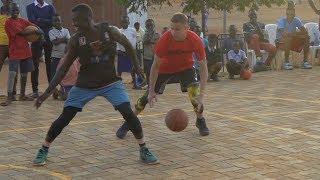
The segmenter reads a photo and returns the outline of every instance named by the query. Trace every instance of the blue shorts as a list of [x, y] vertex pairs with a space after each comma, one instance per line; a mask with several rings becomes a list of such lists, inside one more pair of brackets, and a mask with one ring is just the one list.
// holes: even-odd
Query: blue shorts
[[72, 87], [70, 91], [67, 99], [65, 102], [64, 107], [73, 107], [78, 108], [80, 112], [84, 106], [90, 101], [96, 97], [98, 96], [102, 96], [103, 97], [112, 104], [115, 108], [117, 111], [116, 107], [124, 103], [130, 103], [129, 95], [128, 94], [122, 81], [118, 81], [114, 83], [105, 87], [104, 87], [97, 89], [88, 89], [76, 87], [76, 86]]
[[29, 58], [27, 59], [22, 60], [18, 60], [10, 59], [9, 62], [9, 71], [18, 72], [19, 68], [20, 69], [20, 73], [25, 73], [32, 72], [34, 70], [33, 61], [33, 60]]

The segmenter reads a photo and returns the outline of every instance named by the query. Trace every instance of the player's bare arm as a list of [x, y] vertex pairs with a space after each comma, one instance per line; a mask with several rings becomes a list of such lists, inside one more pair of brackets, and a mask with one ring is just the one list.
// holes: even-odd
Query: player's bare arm
[[76, 53], [75, 48], [76, 40], [73, 38], [71, 38], [69, 43], [68, 46], [68, 50], [66, 54], [64, 63], [60, 67], [51, 81], [48, 87], [44, 93], [44, 94], [39, 97], [35, 103], [36, 108], [39, 108], [43, 102], [44, 101], [53, 93], [53, 91], [56, 87], [63, 79], [67, 73], [71, 65], [72, 65], [76, 58]]

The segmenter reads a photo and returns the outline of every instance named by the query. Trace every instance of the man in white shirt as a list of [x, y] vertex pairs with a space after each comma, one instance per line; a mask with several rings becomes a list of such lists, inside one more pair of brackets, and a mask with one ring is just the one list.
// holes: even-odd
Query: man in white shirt
[[[134, 72], [132, 70], [133, 67], [129, 56], [127, 54], [124, 47], [122, 45], [118, 44], [117, 46], [118, 58], [118, 64], [117, 71], [119, 76], [121, 76], [122, 72], [130, 72], [132, 77], [132, 81], [134, 85], [133, 88], [135, 89], [139, 89], [136, 82], [136, 76]], [[134, 48], [136, 48], [137, 40], [137, 33], [135, 29], [130, 27], [129, 26], [130, 23], [129, 18], [128, 16], [123, 16], [121, 20], [121, 25], [120, 32], [124, 35], [125, 35]]]

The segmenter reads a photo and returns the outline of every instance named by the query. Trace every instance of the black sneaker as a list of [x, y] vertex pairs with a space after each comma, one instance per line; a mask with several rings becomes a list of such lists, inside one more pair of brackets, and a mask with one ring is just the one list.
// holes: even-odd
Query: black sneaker
[[196, 126], [199, 130], [199, 132], [201, 136], [205, 136], [209, 135], [209, 130], [207, 126], [204, 118], [200, 119], [197, 119], [196, 124]]
[[117, 130], [116, 135], [118, 138], [122, 139], [126, 136], [128, 131], [129, 131], [128, 125], [125, 121], [122, 126]]

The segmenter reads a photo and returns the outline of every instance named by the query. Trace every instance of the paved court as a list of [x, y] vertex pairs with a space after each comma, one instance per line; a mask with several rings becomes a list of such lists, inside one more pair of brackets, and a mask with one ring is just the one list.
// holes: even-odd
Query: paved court
[[[164, 96], [159, 96], [159, 101], [153, 109], [148, 108], [140, 117], [142, 121], [146, 139], [150, 147], [158, 156], [160, 160], [160, 165], [149, 166], [142, 164], [138, 161], [138, 149], [132, 134], [123, 140], [115, 138], [115, 132], [122, 120], [119, 114], [107, 103], [101, 97], [88, 104], [84, 111], [76, 116], [72, 122], [54, 142], [49, 154], [48, 163], [45, 167], [34, 167], [30, 164], [44, 137], [48, 127], [61, 111], [63, 103], [49, 98], [38, 111], [33, 108], [32, 103], [26, 103], [16, 102], [11, 106], [7, 108], [0, 107], [0, 179], [141, 179], [314, 179], [320, 179], [320, 96], [319, 92], [320, 82], [320, 68], [316, 67], [311, 70], [302, 70], [298, 69], [287, 72], [266, 72], [255, 74], [253, 79], [249, 81], [223, 79], [221, 82], [208, 84], [205, 112], [208, 124], [212, 133], [206, 137], [200, 137], [194, 124], [195, 120], [191, 107], [185, 94], [180, 93], [178, 85], [168, 85]], [[164, 116], [167, 111], [176, 107], [185, 109], [189, 113], [190, 123], [186, 130], [180, 133], [174, 133], [169, 131], [164, 124]], [[129, 90], [134, 102], [142, 92]]]

